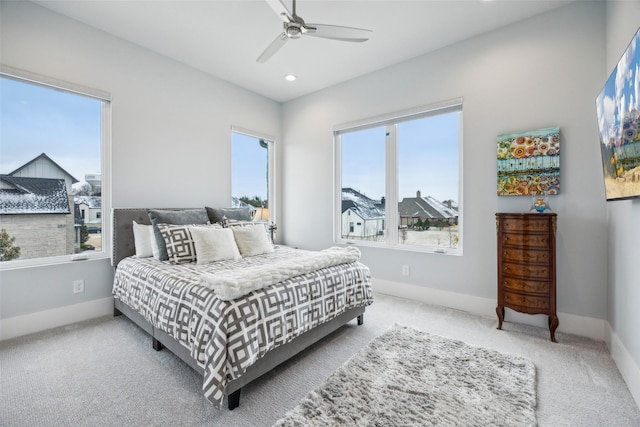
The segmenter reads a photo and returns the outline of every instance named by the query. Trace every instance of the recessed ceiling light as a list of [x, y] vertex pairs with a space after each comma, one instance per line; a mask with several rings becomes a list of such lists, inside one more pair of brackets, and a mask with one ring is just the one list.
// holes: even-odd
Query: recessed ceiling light
[[297, 76], [292, 74], [287, 74], [284, 76], [285, 80], [290, 81], [295, 81], [297, 78]]

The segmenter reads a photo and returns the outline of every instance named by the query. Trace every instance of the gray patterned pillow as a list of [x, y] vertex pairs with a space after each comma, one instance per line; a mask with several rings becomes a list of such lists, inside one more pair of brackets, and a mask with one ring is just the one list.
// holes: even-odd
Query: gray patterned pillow
[[159, 223], [157, 226], [162, 236], [166, 246], [168, 260], [175, 264], [196, 262], [197, 256], [194, 243], [189, 227], [199, 227], [222, 228], [219, 224], [207, 225], [194, 224], [184, 225], [176, 225]]
[[207, 224], [209, 221], [206, 210], [203, 208], [198, 209], [163, 210], [155, 209], [147, 209], [147, 211], [150, 221], [154, 228], [154, 232], [159, 252], [159, 259], [163, 261], [168, 260], [168, 256], [164, 239], [160, 232], [157, 225], [161, 223], [168, 224], [182, 225], [189, 224]]

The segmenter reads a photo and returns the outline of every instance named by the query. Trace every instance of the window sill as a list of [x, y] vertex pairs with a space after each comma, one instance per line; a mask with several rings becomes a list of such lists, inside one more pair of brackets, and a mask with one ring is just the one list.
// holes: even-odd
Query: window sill
[[110, 260], [110, 256], [104, 252], [100, 252], [88, 254], [86, 252], [78, 254], [67, 255], [45, 258], [39, 258], [20, 260], [8, 261], [0, 262], [0, 271], [12, 270], [17, 269], [39, 267], [44, 267], [54, 265], [67, 264], [106, 259]]
[[416, 252], [439, 255], [445, 255], [462, 256], [462, 248], [453, 249], [455, 248], [442, 248], [430, 246], [406, 245], [390, 245], [383, 243], [378, 243], [356, 240], [338, 240], [334, 243], [344, 245], [365, 247], [370, 248], [384, 249], [397, 251], [410, 252]]

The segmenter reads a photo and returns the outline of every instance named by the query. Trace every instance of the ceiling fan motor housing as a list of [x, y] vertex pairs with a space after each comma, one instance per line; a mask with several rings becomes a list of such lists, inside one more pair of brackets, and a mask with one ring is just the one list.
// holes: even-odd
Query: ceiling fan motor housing
[[290, 24], [285, 23], [284, 26], [284, 31], [288, 38], [293, 39], [297, 39], [301, 37], [304, 30], [299, 24], [295, 23], [288, 23]]

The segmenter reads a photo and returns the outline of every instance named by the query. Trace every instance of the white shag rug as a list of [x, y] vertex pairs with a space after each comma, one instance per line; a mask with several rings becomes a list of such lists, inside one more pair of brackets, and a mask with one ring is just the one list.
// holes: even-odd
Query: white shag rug
[[275, 426], [329, 426], [333, 425], [364, 426], [536, 426], [536, 391], [535, 366], [529, 360], [418, 331], [411, 328], [395, 325], [391, 329], [375, 339], [332, 374], [320, 388], [309, 393], [301, 403], [276, 422]]

